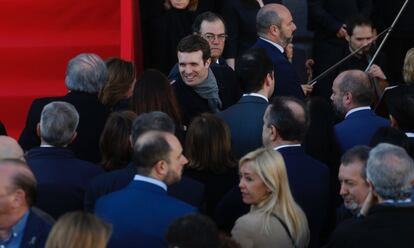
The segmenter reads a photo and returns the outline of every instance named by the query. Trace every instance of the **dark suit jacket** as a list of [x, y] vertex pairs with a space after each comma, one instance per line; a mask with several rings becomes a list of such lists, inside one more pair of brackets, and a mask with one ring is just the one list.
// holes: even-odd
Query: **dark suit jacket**
[[[125, 168], [103, 174], [93, 179], [89, 185], [85, 194], [85, 203], [84, 208], [88, 211], [93, 211], [96, 201], [101, 197], [108, 194], [125, 188], [133, 179], [136, 172], [134, 165], [131, 163]], [[199, 182], [185, 176], [182, 176], [181, 181], [169, 186], [168, 194], [191, 205], [192, 205], [199, 209], [203, 209], [204, 199], [204, 186]]]
[[64, 96], [56, 97], [37, 98], [33, 101], [28, 113], [25, 126], [19, 139], [19, 143], [25, 151], [40, 145], [40, 140], [36, 133], [36, 127], [40, 120], [40, 116], [44, 106], [53, 101], [63, 101], [73, 104], [79, 114], [80, 119], [79, 124], [77, 129], [78, 135], [74, 142], [69, 146], [74, 152], [78, 158], [96, 163], [100, 161], [99, 145], [99, 139], [108, 115], [108, 110], [99, 102], [96, 94], [92, 94], [74, 91], [72, 91]]
[[[183, 116], [183, 124], [188, 125], [192, 119], [202, 113], [207, 112], [211, 112], [207, 100], [199, 96], [191, 87], [186, 85], [180, 76], [172, 85], [180, 107], [181, 112]], [[211, 70], [216, 78], [219, 91], [219, 97], [222, 102], [222, 111], [238, 101], [240, 97], [240, 88], [237, 82], [235, 74], [233, 70], [227, 67], [221, 66], [210, 66]]]
[[335, 125], [335, 131], [337, 140], [340, 145], [342, 153], [346, 152], [349, 149], [357, 145], [369, 145], [370, 142], [373, 136], [378, 129], [378, 128], [390, 125], [388, 120], [375, 115], [374, 111], [368, 110], [361, 110], [350, 114], [341, 122]]
[[305, 153], [302, 147], [285, 147], [278, 150], [282, 155], [285, 161], [291, 192], [295, 200], [306, 214], [311, 234], [311, 239], [309, 247], [319, 247], [319, 239], [320, 233], [327, 220], [329, 201], [329, 171], [327, 166], [305, 154]]
[[342, 223], [333, 233], [331, 241], [327, 247], [342, 247], [346, 248], [359, 247], [371, 247], [375, 248], [388, 247], [395, 247], [404, 248], [413, 247], [414, 241], [414, 227], [412, 224], [414, 221], [414, 208], [413, 204], [396, 206], [384, 204], [377, 204], [372, 207], [366, 217], [361, 219], [350, 219]]
[[[261, 6], [255, 1], [250, 1], [232, 0], [223, 0], [222, 5], [221, 13], [226, 23], [226, 31], [229, 37], [226, 41], [226, 46], [224, 52], [226, 58], [236, 58], [242, 54], [252, 46], [257, 39], [256, 24], [256, 16]], [[282, 3], [282, 0], [263, 0], [263, 4], [276, 3]]]
[[53, 216], [55, 218], [66, 212], [76, 210], [83, 210], [83, 205], [84, 193], [88, 184], [92, 178], [104, 172], [99, 166], [89, 162], [77, 159], [71, 150], [66, 148], [52, 147], [39, 147], [28, 150], [27, 157], [27, 163], [32, 170], [38, 182], [38, 194], [36, 206]]
[[133, 180], [127, 187], [121, 190], [102, 197], [97, 203], [95, 209], [95, 213], [113, 225], [113, 232], [108, 247], [146, 247], [150, 248], [163, 247], [167, 247], [164, 239], [168, 226], [176, 219], [182, 216], [195, 212], [195, 208], [168, 195], [166, 191], [160, 187], [151, 183]]
[[3, 123], [0, 121], [0, 135], [7, 135], [7, 132], [5, 127]]
[[268, 105], [268, 101], [256, 96], [243, 96], [236, 104], [217, 114], [220, 118], [224, 120], [229, 127], [231, 132], [232, 146], [233, 153], [236, 158], [240, 158], [250, 151], [262, 146], [262, 139], [263, 117], [265, 111]]
[[29, 215], [24, 231], [22, 240], [19, 248], [44, 248], [49, 233], [51, 229], [53, 224], [52, 220], [42, 215], [41, 211], [37, 210], [35, 208], [28, 210], [30, 211]]
[[275, 84], [275, 88], [273, 96], [292, 96], [302, 100], [304, 100], [304, 94], [301, 87], [301, 83], [298, 75], [294, 67], [280, 51], [279, 49], [272, 44], [260, 38], [256, 42], [253, 47], [258, 48], [263, 48], [271, 59], [274, 67]]

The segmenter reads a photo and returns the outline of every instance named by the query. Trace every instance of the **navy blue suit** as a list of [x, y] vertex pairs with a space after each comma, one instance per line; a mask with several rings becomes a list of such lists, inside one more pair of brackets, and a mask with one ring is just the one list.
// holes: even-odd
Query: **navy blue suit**
[[[108, 194], [125, 188], [133, 179], [136, 172], [134, 165], [131, 162], [127, 167], [100, 175], [92, 180], [87, 189], [85, 196], [85, 210], [89, 211], [93, 211], [96, 201], [101, 197]], [[168, 188], [168, 194], [200, 209], [203, 207], [204, 201], [204, 186], [199, 182], [185, 176], [182, 176], [181, 180]]]
[[346, 152], [349, 149], [357, 145], [369, 145], [371, 140], [373, 136], [380, 127], [388, 126], [390, 125], [389, 121], [383, 118], [376, 115], [373, 111], [369, 110], [360, 110], [350, 114], [341, 122], [335, 125], [335, 131], [337, 140], [340, 145], [342, 153]]
[[39, 147], [28, 150], [27, 157], [27, 163], [32, 170], [38, 182], [38, 194], [36, 206], [56, 218], [66, 212], [76, 210], [83, 210], [83, 205], [84, 193], [88, 184], [92, 178], [104, 172], [99, 166], [89, 162], [77, 159], [72, 151], [68, 148], [52, 147]]
[[137, 247], [147, 248], [167, 247], [164, 238], [168, 227], [174, 220], [182, 216], [195, 212], [195, 208], [168, 195], [164, 189], [157, 185], [147, 182], [133, 180], [127, 187], [121, 190], [102, 197], [98, 201], [95, 208], [95, 213], [113, 225], [113, 232], [108, 247]]
[[275, 81], [275, 88], [273, 96], [292, 96], [302, 100], [305, 98], [304, 94], [302, 90], [299, 77], [294, 67], [287, 59], [284, 54], [282, 54], [280, 50], [272, 44], [260, 38], [256, 42], [253, 47], [256, 48], [263, 48], [271, 59], [274, 67]]
[[231, 132], [233, 154], [239, 159], [247, 153], [256, 149], [257, 148], [262, 146], [262, 138], [263, 116], [268, 104], [266, 100], [256, 96], [243, 96], [236, 104], [217, 114], [220, 118], [224, 120], [229, 127]]
[[44, 248], [49, 233], [51, 229], [53, 224], [53, 220], [47, 216], [43, 216], [43, 213], [35, 208], [33, 208], [28, 211], [30, 211], [25, 227], [23, 234], [22, 240], [20, 244], [20, 248]]
[[327, 220], [327, 216], [329, 203], [329, 171], [327, 166], [305, 154], [305, 153], [302, 147], [286, 147], [278, 149], [285, 161], [291, 192], [295, 200], [306, 214], [308, 221], [311, 234], [311, 238], [310, 247], [319, 247], [319, 236], [322, 229]]

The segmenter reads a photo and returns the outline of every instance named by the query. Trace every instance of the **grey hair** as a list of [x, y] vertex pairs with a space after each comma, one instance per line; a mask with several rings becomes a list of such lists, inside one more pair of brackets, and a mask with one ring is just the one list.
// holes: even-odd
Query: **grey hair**
[[70, 90], [79, 91], [89, 93], [97, 93], [100, 91], [107, 79], [107, 69], [105, 63], [98, 55], [94, 54], [88, 54], [84, 53], [77, 56], [69, 61], [67, 68], [65, 81], [66, 87]]
[[367, 163], [367, 178], [373, 185], [380, 198], [396, 200], [405, 199], [411, 196], [412, 187], [411, 182], [414, 178], [414, 163], [413, 161], [403, 148], [391, 144], [381, 143], [371, 150], [369, 156]]
[[282, 22], [282, 18], [279, 16], [277, 12], [270, 8], [271, 5], [265, 5], [265, 6], [261, 8], [258, 12], [256, 16], [256, 28], [258, 36], [262, 37], [267, 36], [267, 34], [271, 25], [275, 25], [279, 27], [280, 27]]
[[44, 107], [41, 114], [40, 125], [40, 135], [42, 140], [48, 144], [53, 146], [62, 147], [68, 145], [71, 141], [72, 137], [75, 132], [79, 122], [79, 115], [77, 111], [73, 105], [69, 103], [65, 102], [60, 102], [56, 101], [48, 104]]

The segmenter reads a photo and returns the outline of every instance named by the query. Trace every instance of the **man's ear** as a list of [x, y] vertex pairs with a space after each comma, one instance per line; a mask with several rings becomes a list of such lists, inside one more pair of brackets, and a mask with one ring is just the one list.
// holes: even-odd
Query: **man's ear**
[[41, 123], [37, 123], [36, 128], [36, 133], [38, 137], [41, 137], [40, 124]]
[[211, 63], [211, 58], [209, 58], [204, 62], [206, 63], [204, 63], [206, 67], [209, 67]]
[[352, 94], [349, 92], [345, 92], [343, 96], [343, 100], [344, 106], [350, 106], [352, 104], [353, 98]]
[[75, 131], [72, 136], [71, 139], [70, 143], [73, 143], [74, 141], [77, 137], [77, 132]]
[[270, 134], [271, 140], [272, 142], [276, 141], [279, 137], [278, 131], [276, 127], [272, 125], [271, 124], [270, 130], [271, 128], [271, 132]]
[[26, 196], [25, 192], [21, 189], [17, 189], [13, 194], [12, 206], [15, 208], [18, 208], [26, 204]]
[[168, 171], [168, 167], [166, 161], [164, 160], [159, 160], [153, 167], [153, 171], [154, 171], [158, 179], [164, 179]]
[[394, 128], [398, 128], [396, 129], [400, 128], [398, 126], [398, 124], [396, 120], [393, 115], [390, 114], [389, 116], [390, 122], [390, 126]]

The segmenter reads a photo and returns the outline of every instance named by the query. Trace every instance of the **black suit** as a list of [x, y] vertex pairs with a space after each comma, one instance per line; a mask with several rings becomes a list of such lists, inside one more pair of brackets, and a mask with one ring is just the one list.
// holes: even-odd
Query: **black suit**
[[[108, 194], [125, 188], [133, 179], [136, 173], [136, 169], [131, 162], [127, 167], [100, 175], [91, 181], [85, 194], [85, 203], [84, 208], [88, 211], [93, 211], [96, 201], [101, 197]], [[181, 181], [169, 186], [168, 190], [168, 194], [200, 209], [203, 208], [204, 201], [203, 197], [204, 191], [204, 186], [200, 183], [190, 178], [182, 176]]]
[[367, 248], [372, 247], [374, 248], [389, 247], [409, 248], [413, 247], [414, 241], [414, 227], [412, 223], [414, 222], [414, 206], [411, 204], [404, 204], [399, 206], [395, 206], [386, 204], [377, 204], [372, 207], [366, 217], [361, 219], [351, 219], [344, 222], [333, 233], [331, 241], [327, 247], [342, 247], [346, 248], [353, 247], [363, 247]]
[[54, 97], [38, 98], [33, 101], [27, 116], [26, 124], [19, 139], [19, 143], [25, 151], [40, 145], [40, 140], [36, 133], [36, 127], [40, 120], [40, 116], [44, 106], [54, 101], [62, 101], [70, 103], [75, 107], [79, 114], [79, 124], [77, 129], [78, 135], [74, 142], [69, 146], [74, 152], [79, 159], [86, 160], [96, 163], [100, 161], [99, 145], [99, 139], [108, 115], [108, 110], [99, 102], [96, 94], [92, 94], [74, 91], [70, 91], [67, 95], [59, 97]]

